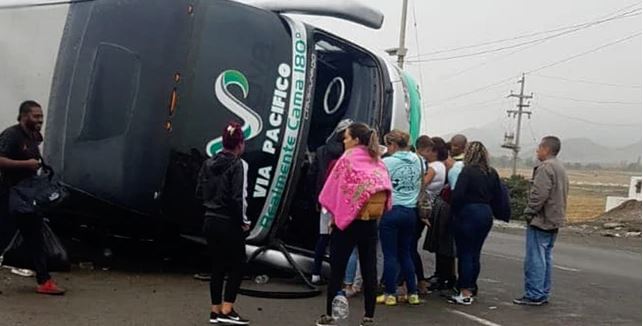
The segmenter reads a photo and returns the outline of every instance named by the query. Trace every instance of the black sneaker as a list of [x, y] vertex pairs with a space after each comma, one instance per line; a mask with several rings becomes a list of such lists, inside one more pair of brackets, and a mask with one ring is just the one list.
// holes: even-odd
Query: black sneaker
[[210, 312], [210, 316], [209, 321], [210, 324], [219, 324], [218, 317], [220, 315], [214, 312]]
[[537, 306], [541, 306], [548, 303], [548, 299], [534, 300], [524, 296], [520, 298], [518, 298], [513, 300], [513, 303], [518, 305]]
[[225, 323], [233, 325], [249, 325], [250, 321], [241, 317], [240, 315], [233, 310], [230, 313], [226, 314], [219, 314], [217, 318], [218, 322], [223, 323]]
[[336, 320], [331, 316], [326, 315], [322, 315], [316, 322], [316, 326], [336, 326], [337, 324]]
[[360, 325], [361, 326], [375, 326], [375, 322], [373, 318], [370, 318], [364, 317], [361, 322]]

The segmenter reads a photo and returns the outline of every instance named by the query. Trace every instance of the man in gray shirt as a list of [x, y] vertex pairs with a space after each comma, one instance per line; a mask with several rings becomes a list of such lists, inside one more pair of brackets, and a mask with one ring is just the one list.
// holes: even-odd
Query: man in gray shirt
[[537, 155], [540, 163], [535, 170], [525, 213], [528, 223], [526, 245], [526, 253], [524, 265], [525, 285], [525, 292], [522, 297], [514, 300], [514, 304], [538, 306], [548, 302], [551, 288], [552, 258], [552, 252], [559, 228], [565, 225], [565, 216], [569, 183], [567, 175], [562, 163], [557, 157], [561, 147], [561, 142], [557, 137], [549, 136], [543, 138], [537, 150]]

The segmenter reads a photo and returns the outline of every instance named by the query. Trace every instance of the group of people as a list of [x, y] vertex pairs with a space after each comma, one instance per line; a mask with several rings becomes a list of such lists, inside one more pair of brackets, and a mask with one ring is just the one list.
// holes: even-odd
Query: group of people
[[[316, 322], [318, 326], [335, 326], [337, 321], [332, 315], [334, 300], [361, 291], [364, 296], [365, 311], [361, 326], [374, 326], [375, 305], [379, 303], [392, 306], [404, 301], [414, 306], [421, 303], [419, 296], [433, 290], [455, 290], [447, 297], [451, 303], [471, 305], [478, 294], [481, 250], [493, 223], [493, 202], [506, 195], [497, 172], [489, 165], [489, 155], [484, 145], [476, 141], [468, 143], [464, 135], [456, 135], [447, 143], [440, 137], [420, 136], [412, 145], [408, 133], [396, 129], [383, 136], [383, 146], [377, 131], [366, 124], [343, 120], [316, 153], [312, 172], [315, 176], [321, 234], [317, 244], [312, 279], [314, 283], [322, 283], [321, 266], [329, 244], [331, 272], [328, 287], [325, 314]], [[241, 159], [246, 144], [241, 124], [229, 123], [222, 132], [223, 150], [204, 162], [198, 176], [196, 194], [202, 201], [205, 210], [203, 227], [212, 260], [210, 324], [250, 324], [235, 311], [234, 305], [243, 275], [242, 266], [246, 260], [245, 240], [251, 224], [246, 215], [247, 163]], [[528, 219], [525, 266], [525, 294], [513, 301], [517, 304], [538, 306], [548, 302], [551, 289], [552, 251], [559, 228], [564, 225], [568, 182], [562, 163], [556, 158], [562, 146], [557, 137], [544, 137], [536, 151], [541, 164], [535, 168], [526, 212]], [[41, 106], [33, 101], [25, 101], [19, 108], [18, 124], [0, 133], [1, 208], [6, 218], [8, 190], [19, 182], [36, 174], [42, 163], [39, 148], [43, 115]], [[62, 294], [66, 292], [50, 278], [42, 248], [42, 216], [14, 216], [11, 220], [16, 222], [32, 255], [38, 284], [37, 293]], [[423, 248], [435, 254], [435, 275], [426, 279], [418, 248], [421, 238]], [[361, 276], [361, 287], [356, 284], [357, 274]]]
[[[342, 121], [328, 140], [316, 153], [317, 192], [320, 212], [320, 235], [316, 250], [312, 282], [322, 284], [321, 263], [329, 242], [331, 273], [328, 283], [326, 311], [317, 321], [318, 326], [336, 326], [337, 317], [332, 314], [336, 300], [363, 291], [365, 311], [361, 326], [374, 325], [374, 311], [377, 303], [393, 306], [403, 301], [415, 306], [421, 303], [419, 296], [438, 289], [454, 304], [471, 305], [478, 294], [478, 279], [481, 267], [480, 261], [483, 244], [493, 225], [494, 205], [508, 199], [508, 193], [497, 172], [489, 165], [489, 155], [484, 145], [476, 141], [468, 143], [464, 135], [455, 135], [448, 144], [440, 137], [420, 136], [413, 145], [407, 132], [394, 130], [383, 136], [384, 146], [380, 146], [377, 131], [362, 123]], [[515, 304], [538, 306], [548, 302], [551, 288], [551, 254], [558, 230], [564, 223], [568, 181], [561, 163], [557, 158], [561, 145], [557, 137], [544, 137], [536, 153], [541, 163], [535, 170], [526, 213], [528, 220], [524, 295], [514, 300]], [[418, 251], [418, 245], [435, 254], [435, 274], [430, 278], [424, 278], [424, 267]], [[419, 206], [428, 204], [429, 216], [421, 216]], [[355, 269], [361, 270], [361, 277], [356, 280]], [[425, 230], [424, 244], [419, 243]]]

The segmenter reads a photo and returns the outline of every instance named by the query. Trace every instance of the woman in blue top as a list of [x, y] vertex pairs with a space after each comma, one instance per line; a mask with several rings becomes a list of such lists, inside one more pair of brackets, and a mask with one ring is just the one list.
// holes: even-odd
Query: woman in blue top
[[398, 266], [402, 266], [400, 272], [405, 280], [409, 294], [408, 303], [413, 304], [420, 304], [414, 266], [411, 254], [413, 247], [417, 245], [413, 240], [417, 221], [416, 207], [421, 185], [422, 162], [416, 154], [410, 151], [409, 143], [410, 135], [404, 132], [395, 130], [384, 136], [385, 145], [390, 156], [383, 159], [391, 177], [393, 188], [393, 208], [383, 216], [379, 225], [381, 246], [384, 257], [384, 269], [383, 278], [385, 286], [385, 293], [377, 298], [377, 302], [392, 306], [397, 304], [396, 291]]

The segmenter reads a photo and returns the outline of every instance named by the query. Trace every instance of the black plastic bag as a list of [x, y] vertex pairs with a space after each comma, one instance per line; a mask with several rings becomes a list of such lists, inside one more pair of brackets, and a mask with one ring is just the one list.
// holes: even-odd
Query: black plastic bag
[[[47, 268], [49, 272], [66, 272], [70, 270], [70, 264], [67, 252], [58, 238], [46, 222], [42, 222], [43, 245], [47, 260]], [[0, 253], [0, 265], [6, 265], [19, 268], [34, 269], [33, 257], [25, 245], [23, 238], [17, 230], [16, 235], [3, 254]]]

